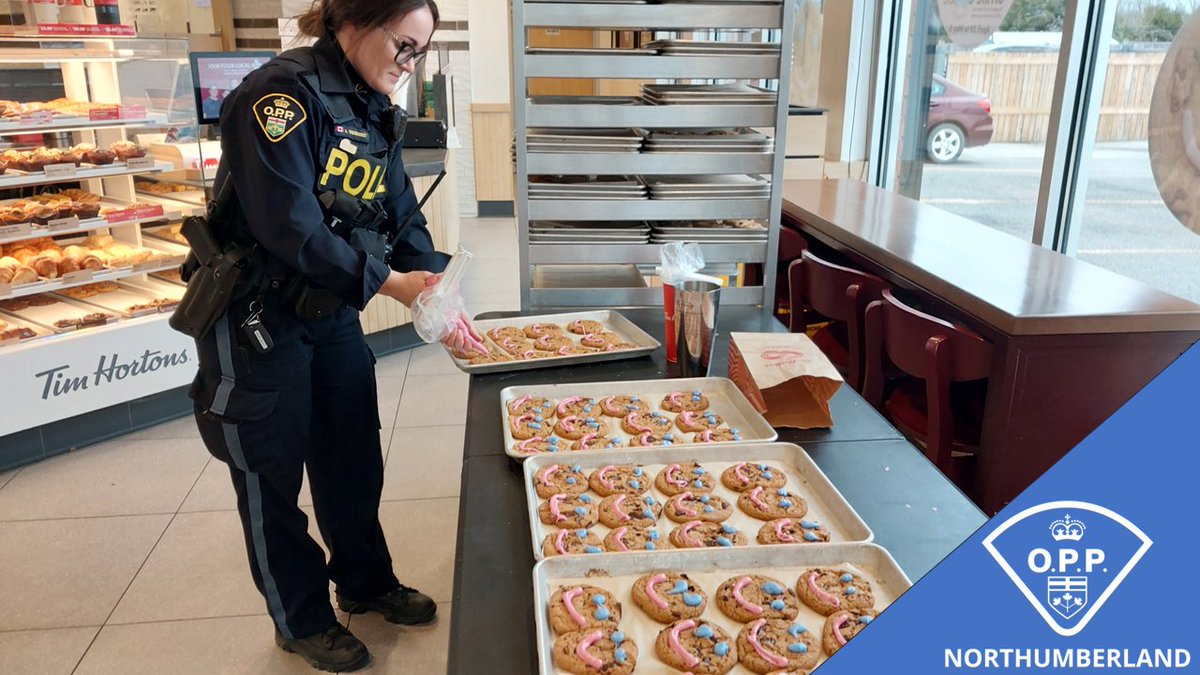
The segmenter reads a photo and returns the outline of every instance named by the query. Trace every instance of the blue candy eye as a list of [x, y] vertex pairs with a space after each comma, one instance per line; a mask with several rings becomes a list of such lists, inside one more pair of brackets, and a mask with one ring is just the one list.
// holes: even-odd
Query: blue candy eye
[[589, 503], [591, 502], [591, 498], [589, 495], [585, 494], [581, 494], [579, 497], [580, 500], [585, 503]]
[[603, 595], [597, 594], [592, 596], [592, 602], [597, 605], [606, 605], [606, 599]]
[[587, 537], [589, 532], [585, 529], [580, 529], [576, 531], [577, 536], [582, 539]]

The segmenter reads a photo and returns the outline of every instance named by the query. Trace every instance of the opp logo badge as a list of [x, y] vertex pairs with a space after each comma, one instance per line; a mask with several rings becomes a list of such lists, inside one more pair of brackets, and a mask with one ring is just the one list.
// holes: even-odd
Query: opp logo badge
[[1152, 541], [1135, 525], [1119, 514], [1098, 505], [1075, 501], [1056, 501], [1029, 508], [1011, 517], [985, 538], [983, 545], [1051, 628], [1060, 635], [1070, 637], [1081, 632], [1152, 545]]

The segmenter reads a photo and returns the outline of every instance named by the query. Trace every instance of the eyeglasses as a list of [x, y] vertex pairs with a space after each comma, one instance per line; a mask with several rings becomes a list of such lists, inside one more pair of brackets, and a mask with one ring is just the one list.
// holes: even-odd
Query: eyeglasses
[[397, 65], [404, 65], [410, 62], [418, 63], [425, 58], [427, 51], [416, 51], [416, 47], [404, 40], [388, 29], [380, 27], [393, 41], [397, 47], [397, 52], [394, 60]]

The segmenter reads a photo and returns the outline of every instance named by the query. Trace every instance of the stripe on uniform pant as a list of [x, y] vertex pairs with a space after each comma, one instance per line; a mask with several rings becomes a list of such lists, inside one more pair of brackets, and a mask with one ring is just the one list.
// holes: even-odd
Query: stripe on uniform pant
[[[282, 636], [286, 639], [294, 638], [286, 619], [286, 612], [269, 564], [264, 525], [261, 486], [258, 474], [249, 470], [243, 451], [236, 423], [223, 422], [222, 426], [226, 447], [236, 467], [244, 473], [253, 548], [270, 613]], [[232, 358], [232, 342], [230, 336], [228, 311], [223, 314], [214, 327], [222, 379], [209, 410], [218, 415], [223, 415], [236, 381]]]

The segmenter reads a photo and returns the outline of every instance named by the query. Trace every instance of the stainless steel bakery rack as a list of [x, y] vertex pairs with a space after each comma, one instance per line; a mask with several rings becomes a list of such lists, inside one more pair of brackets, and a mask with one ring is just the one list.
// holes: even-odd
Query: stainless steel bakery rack
[[[661, 290], [644, 286], [584, 283], [602, 273], [600, 266], [612, 265], [628, 280], [631, 265], [645, 269], [659, 261], [659, 243], [614, 243], [572, 246], [530, 241], [530, 221], [604, 221], [642, 226], [644, 222], [755, 218], [769, 226], [765, 242], [732, 243], [702, 242], [706, 261], [719, 269], [732, 270], [740, 263], [766, 263], [777, 258], [789, 78], [793, 49], [791, 42], [794, 2], [730, 0], [700, 3], [681, 1], [639, 4], [570, 0], [539, 2], [512, 0], [513, 85], [517, 219], [520, 242], [521, 298], [523, 309], [574, 306], [632, 306], [661, 304]], [[695, 129], [748, 127], [774, 135], [773, 152], [578, 152], [528, 152], [531, 129]], [[612, 175], [650, 176], [758, 175], [771, 181], [767, 197], [736, 199], [674, 198], [626, 200], [530, 198], [530, 175]], [[737, 98], [722, 104], [705, 97], [656, 105], [620, 97], [574, 96], [529, 96], [529, 78], [641, 79], [658, 83], [770, 83], [765, 89], [775, 97], [767, 104], [749, 105]], [[650, 32], [673, 50], [580, 50], [576, 53], [527, 53], [529, 30], [576, 29]], [[763, 264], [763, 286], [726, 288], [722, 303], [772, 305], [775, 282], [775, 265]], [[732, 48], [724, 54], [709, 41], [730, 35], [716, 31], [741, 31], [766, 48]], [[538, 266], [555, 266], [555, 284], [547, 283]], [[692, 36], [707, 42], [692, 49], [685, 41]], [[561, 271], [578, 268], [578, 284]]]

